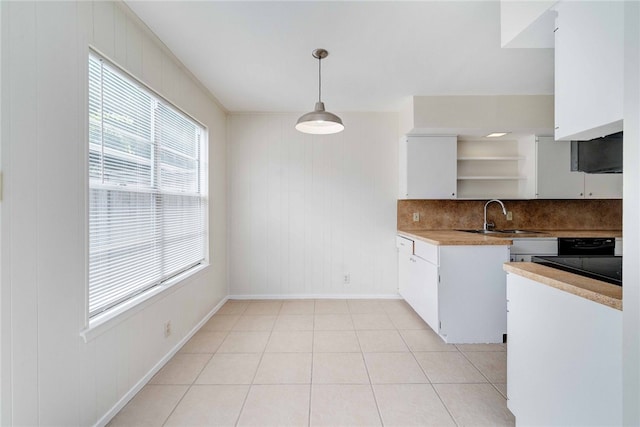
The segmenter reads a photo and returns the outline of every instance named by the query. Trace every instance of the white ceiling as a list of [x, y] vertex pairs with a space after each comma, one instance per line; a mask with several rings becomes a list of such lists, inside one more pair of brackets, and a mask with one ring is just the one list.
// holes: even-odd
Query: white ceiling
[[231, 1], [128, 1], [127, 5], [137, 14], [229, 111], [311, 111], [317, 98], [317, 60], [310, 55], [315, 48], [326, 48], [331, 54], [322, 62], [323, 100], [328, 111], [396, 111], [407, 96], [436, 95], [553, 94], [553, 49], [500, 49], [500, 1], [369, 1], [349, 2], [343, 1], [259, 2]]

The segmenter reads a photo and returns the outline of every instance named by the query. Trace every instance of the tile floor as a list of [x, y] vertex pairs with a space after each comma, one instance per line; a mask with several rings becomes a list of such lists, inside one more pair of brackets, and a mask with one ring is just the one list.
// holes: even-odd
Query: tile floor
[[331, 300], [243, 301], [233, 300], [227, 302], [181, 350], [152, 379], [109, 424], [114, 427], [128, 425], [163, 426], [276, 426], [381, 426], [514, 425], [514, 418], [506, 406], [506, 346], [502, 344], [446, 345], [402, 300]]

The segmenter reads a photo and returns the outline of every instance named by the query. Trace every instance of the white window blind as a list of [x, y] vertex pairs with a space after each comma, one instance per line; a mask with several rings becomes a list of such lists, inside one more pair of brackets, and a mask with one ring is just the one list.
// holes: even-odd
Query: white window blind
[[204, 167], [201, 156], [204, 130], [200, 125], [103, 59], [91, 53], [89, 60], [89, 313], [91, 317], [119, 304], [203, 262], [205, 258], [206, 232], [205, 224], [206, 206]]

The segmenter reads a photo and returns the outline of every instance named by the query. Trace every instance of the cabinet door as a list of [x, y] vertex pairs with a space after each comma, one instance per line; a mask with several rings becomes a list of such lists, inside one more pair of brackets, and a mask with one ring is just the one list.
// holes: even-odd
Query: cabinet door
[[622, 186], [623, 174], [585, 174], [585, 197], [597, 199], [622, 199]]
[[409, 283], [409, 275], [411, 259], [411, 254], [408, 254], [398, 249], [398, 293], [406, 299], [405, 295], [407, 294]]
[[555, 36], [555, 138], [559, 140], [582, 139], [590, 139], [622, 130], [623, 108], [624, 24], [624, 2], [562, 1], [557, 6], [558, 13]]
[[542, 199], [575, 199], [584, 197], [584, 172], [571, 172], [570, 153], [570, 141], [556, 141], [551, 137], [538, 137], [536, 142], [537, 154], [536, 160], [537, 166], [537, 174], [536, 197]]
[[401, 294], [423, 320], [437, 333], [439, 329], [438, 300], [438, 270], [437, 266], [416, 256], [410, 256], [409, 279], [407, 288], [404, 295]]
[[446, 199], [455, 198], [457, 179], [457, 138], [453, 136], [407, 136], [401, 140], [400, 154], [401, 158], [400, 172], [401, 197], [408, 199]]
[[507, 405], [518, 421], [519, 425], [555, 426], [572, 425], [622, 425], [622, 312], [606, 306], [515, 274], [507, 274], [508, 323], [507, 384]]

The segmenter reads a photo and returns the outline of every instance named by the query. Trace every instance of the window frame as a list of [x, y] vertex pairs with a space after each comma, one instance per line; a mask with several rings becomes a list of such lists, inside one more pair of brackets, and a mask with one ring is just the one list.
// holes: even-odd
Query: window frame
[[[210, 265], [209, 253], [210, 249], [209, 217], [210, 213], [209, 196], [208, 141], [208, 127], [154, 89], [124, 69], [98, 50], [90, 46], [85, 57], [84, 65], [85, 89], [84, 93], [86, 110], [84, 112], [86, 127], [83, 144], [84, 154], [82, 158], [85, 175], [85, 207], [84, 211], [86, 240], [85, 253], [85, 327], [80, 334], [86, 342], [97, 334], [96, 329], [101, 329], [115, 319], [129, 317], [122, 315], [126, 313], [131, 315], [147, 306], [146, 302], [161, 293], [165, 293], [170, 289], [176, 290], [190, 281], [191, 276], [195, 275]], [[193, 122], [200, 130], [198, 172], [199, 192], [202, 214], [202, 233], [203, 237], [202, 260], [188, 265], [168, 277], [148, 286], [114, 305], [95, 313], [90, 314], [90, 251], [91, 247], [90, 236], [90, 205], [92, 186], [90, 152], [90, 124], [89, 63], [91, 57], [105, 63], [115, 72], [152, 98], [156, 104], [161, 103]], [[157, 151], [159, 141], [156, 135], [151, 136], [151, 150]], [[149, 159], [153, 163], [158, 161], [160, 154], [156, 153]], [[156, 180], [161, 172], [154, 172], [151, 179]], [[155, 192], [156, 186], [148, 192]], [[164, 194], [161, 190], [156, 194]]]

